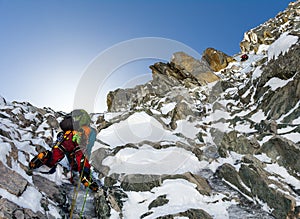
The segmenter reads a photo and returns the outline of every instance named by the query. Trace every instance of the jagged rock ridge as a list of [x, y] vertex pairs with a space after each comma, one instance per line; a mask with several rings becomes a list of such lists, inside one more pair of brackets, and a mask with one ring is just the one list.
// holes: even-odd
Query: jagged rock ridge
[[[201, 61], [181, 52], [175, 53], [169, 63], [156, 63], [151, 66], [153, 78], [150, 82], [130, 89], [120, 89], [107, 94], [108, 113], [92, 115], [92, 119], [99, 132], [92, 154], [92, 162], [96, 175], [104, 184], [106, 189], [100, 191], [95, 196], [91, 195], [94, 200], [86, 210], [84, 218], [276, 218], [300, 218], [300, 171], [299, 167], [300, 139], [300, 98], [299, 71], [300, 43], [299, 39], [300, 1], [289, 4], [287, 9], [262, 25], [247, 32], [241, 44], [242, 53], [247, 52], [249, 59], [243, 62], [239, 61], [241, 53], [231, 57], [217, 50], [210, 48], [204, 51]], [[1, 144], [0, 167], [4, 176], [0, 181], [0, 217], [9, 218], [62, 218], [69, 214], [70, 192], [74, 186], [63, 177], [58, 180], [59, 184], [54, 183], [52, 177], [39, 174], [28, 176], [25, 172], [28, 161], [38, 152], [49, 148], [58, 128], [58, 122], [64, 114], [47, 108], [39, 109], [27, 103], [8, 102], [0, 97], [0, 140]], [[16, 200], [31, 197], [27, 194], [34, 194], [35, 200], [28, 204]], [[79, 216], [81, 205], [75, 209], [75, 217]], [[55, 177], [64, 176], [59, 171]], [[280, 42], [285, 42], [285, 46], [281, 46]]]

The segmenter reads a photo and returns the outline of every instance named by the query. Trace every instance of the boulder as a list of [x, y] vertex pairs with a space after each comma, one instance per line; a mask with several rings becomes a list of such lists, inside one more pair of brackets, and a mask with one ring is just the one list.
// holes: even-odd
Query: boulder
[[183, 70], [189, 73], [195, 77], [201, 85], [205, 85], [205, 84], [219, 80], [220, 78], [211, 71], [214, 69], [211, 69], [207, 62], [203, 60], [197, 60], [194, 58], [182, 52], [178, 52], [173, 54], [171, 61], [171, 63], [174, 63], [175, 67], [179, 69]]
[[186, 218], [197, 219], [195, 218], [204, 219], [212, 219], [213, 217], [208, 214], [205, 210], [201, 209], [188, 209], [187, 211], [181, 212], [175, 214], [171, 214], [163, 216], [158, 217], [157, 219], [165, 219], [182, 218]]
[[177, 103], [175, 107], [172, 111], [172, 117], [171, 124], [170, 124], [172, 129], [176, 129], [177, 126], [176, 122], [179, 120], [181, 120], [185, 119], [189, 116], [194, 116], [195, 114], [188, 103], [184, 101], [182, 102]]
[[12, 170], [6, 166], [0, 161], [0, 170], [1, 174], [0, 181], [0, 188], [7, 190], [10, 193], [16, 196], [21, 196], [22, 194], [25, 190], [28, 184], [27, 180], [24, 178], [19, 174], [13, 170]]
[[223, 69], [228, 66], [229, 63], [235, 61], [235, 59], [230, 56], [229, 56], [224, 53], [213, 48], [207, 48], [204, 52], [202, 58], [203, 59], [209, 64], [210, 69], [216, 72], [221, 71], [219, 70]]
[[121, 184], [121, 188], [125, 190], [126, 191], [150, 191], [152, 188], [160, 186], [162, 182], [161, 180], [161, 176], [157, 175], [150, 175], [136, 174], [132, 174], [130, 175], [126, 175], [122, 181]]
[[[215, 142], [219, 146], [218, 151], [221, 157], [226, 157], [228, 152], [229, 151], [233, 151], [237, 153], [244, 154], [254, 154], [258, 149], [258, 142], [254, 140], [249, 140], [246, 136], [241, 134], [236, 131], [232, 131], [227, 133], [224, 133], [214, 129], [213, 132], [213, 136], [218, 136], [222, 137]], [[214, 133], [216, 132], [220, 134], [218, 134]]]

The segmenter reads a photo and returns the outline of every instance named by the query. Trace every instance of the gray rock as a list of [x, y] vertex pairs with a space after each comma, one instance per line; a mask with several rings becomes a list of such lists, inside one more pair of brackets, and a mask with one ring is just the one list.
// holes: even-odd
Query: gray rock
[[121, 184], [122, 189], [123, 189], [126, 191], [149, 191], [153, 188], [161, 185], [161, 176], [157, 175], [149, 175], [135, 174], [133, 175], [126, 175], [122, 181]]
[[48, 217], [43, 214], [44, 213], [38, 211], [38, 212], [35, 213], [30, 209], [23, 208], [10, 201], [6, 199], [0, 198], [0, 218], [11, 219], [19, 218], [22, 219], [29, 219], [36, 218], [43, 219], [47, 219]]
[[33, 175], [32, 177], [34, 185], [36, 186], [39, 191], [44, 193], [52, 200], [60, 205], [62, 205], [66, 203], [66, 195], [64, 194], [65, 192], [57, 185], [53, 182], [42, 176], [38, 175]]
[[163, 195], [159, 196], [149, 204], [148, 209], [151, 210], [153, 208], [157, 207], [162, 206], [168, 203], [169, 201], [166, 197], [166, 195]]
[[[219, 146], [218, 151], [221, 157], [226, 157], [227, 155], [227, 151], [232, 151], [236, 152], [240, 154], [253, 154], [258, 151], [256, 142], [249, 140], [246, 136], [239, 133], [235, 131], [232, 131], [228, 133], [221, 133], [220, 136], [222, 136], [222, 139], [217, 141], [217, 142]], [[219, 131], [215, 130], [216, 131], [218, 132]]]
[[158, 219], [171, 219], [179, 217], [186, 217], [192, 219], [210, 219], [214, 218], [205, 211], [206, 210], [200, 209], [188, 209], [187, 211], [178, 213], [176, 214], [162, 216], [157, 218]]
[[12, 170], [6, 166], [0, 161], [0, 170], [1, 174], [0, 181], [0, 186], [1, 188], [6, 190], [10, 193], [17, 196], [21, 196], [22, 194], [25, 190], [28, 184], [27, 180], [20, 175], [16, 172]]
[[178, 102], [172, 112], [172, 119], [170, 124], [172, 129], [176, 129], [177, 125], [176, 123], [178, 120], [182, 120], [187, 118], [189, 116], [194, 116], [195, 114], [188, 103], [184, 102]]
[[300, 150], [299, 146], [298, 146], [292, 142], [282, 137], [278, 136], [275, 136], [272, 138], [267, 142], [263, 144], [259, 152], [260, 153], [264, 153], [274, 161], [272, 162], [278, 162], [278, 164], [284, 166], [290, 174], [299, 179], [300, 181], [299, 173], [300, 175], [300, 162], [299, 158], [300, 154]]
[[[267, 172], [263, 169], [263, 165], [256, 159], [250, 156], [249, 156], [243, 161], [247, 161], [248, 164], [242, 164], [238, 172], [235, 168], [229, 164], [224, 164], [217, 170], [217, 175], [236, 187], [240, 192], [248, 197], [252, 198], [254, 202], [258, 199], [266, 203], [272, 210], [272, 214], [277, 218], [285, 218], [291, 214], [295, 214], [295, 210], [296, 202], [295, 198], [288, 193], [291, 193], [287, 190], [285, 185], [278, 182], [270, 179], [271, 174]], [[279, 189], [274, 189], [271, 185], [276, 185]]]

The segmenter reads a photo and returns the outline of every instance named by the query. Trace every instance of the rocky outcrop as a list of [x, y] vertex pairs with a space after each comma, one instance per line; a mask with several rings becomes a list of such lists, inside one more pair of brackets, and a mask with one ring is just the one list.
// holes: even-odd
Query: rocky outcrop
[[174, 54], [171, 60], [171, 63], [174, 63], [175, 67], [179, 69], [184, 72], [186, 72], [190, 74], [196, 78], [201, 85], [205, 85], [205, 84], [219, 80], [219, 79], [220, 78], [211, 71], [215, 69], [210, 67], [214, 64], [211, 64], [213, 63], [208, 61], [212, 61], [210, 56], [205, 57], [205, 52], [202, 58], [204, 59], [202, 60], [197, 60], [190, 56], [182, 52], [179, 52]]
[[140, 107], [154, 98], [165, 96], [168, 93], [173, 91], [175, 87], [185, 90], [191, 88], [195, 88], [220, 79], [218, 76], [213, 73], [208, 64], [204, 61], [198, 60], [182, 52], [178, 52], [173, 55], [170, 63], [165, 63], [159, 62], [149, 67], [152, 71], [152, 80], [144, 85], [139, 85], [134, 88], [126, 89], [119, 89], [109, 92], [107, 96], [107, 106], [109, 112], [115, 112], [124, 111]]
[[240, 44], [240, 46], [242, 53], [248, 53], [252, 51], [255, 53], [258, 51], [259, 45], [269, 45], [279, 38], [280, 34], [284, 32], [290, 31], [293, 33], [299, 33], [300, 27], [300, 22], [298, 18], [300, 13], [299, 11], [300, 5], [300, 1], [290, 3], [287, 9], [282, 12], [278, 13], [275, 19], [271, 19], [259, 26], [248, 31], [244, 34], [244, 38]]
[[213, 48], [207, 48], [204, 52], [202, 58], [203, 59], [209, 64], [210, 69], [216, 72], [217, 72], [227, 67], [229, 63], [235, 61], [235, 59], [222, 52], [217, 50]]
[[[206, 49], [200, 61], [182, 52], [176, 52], [168, 63], [159, 62], [152, 65], [152, 81], [129, 89], [120, 89], [110, 92], [107, 97], [108, 113], [91, 115], [98, 132], [96, 143], [90, 160], [93, 167], [93, 176], [98, 183], [102, 185], [98, 192], [88, 195], [89, 206], [85, 210], [85, 218], [177, 218], [232, 218], [299, 218], [300, 212], [299, 162], [300, 110], [299, 106], [300, 94], [299, 72], [300, 72], [299, 20], [300, 0], [289, 5], [288, 9], [262, 25], [247, 32], [241, 45], [242, 52], [248, 52], [249, 59], [242, 62], [237, 59], [241, 54], [231, 57], [222, 52], [212, 48]], [[41, 150], [49, 149], [58, 127], [58, 122], [64, 114], [47, 108], [40, 109], [28, 103], [14, 102], [10, 103], [0, 96], [0, 142], [1, 146], [0, 165], [1, 177], [0, 218], [45, 218], [68, 217], [70, 201], [73, 197], [74, 185], [61, 180], [61, 186], [48, 179], [50, 175], [35, 174], [24, 175], [29, 160]], [[277, 57], [269, 55], [274, 41], [280, 36], [292, 36], [293, 40], [299, 40]], [[21, 200], [31, 192], [40, 197], [34, 205], [35, 211], [20, 206]], [[81, 202], [85, 192], [80, 188], [76, 201]], [[79, 210], [75, 208], [74, 217], [79, 217]], [[20, 200], [15, 204], [11, 200]]]
[[268, 205], [271, 209], [272, 214], [277, 218], [284, 218], [288, 215], [296, 215], [299, 213], [297, 209], [295, 209], [296, 201], [292, 195], [288, 194], [293, 192], [285, 188], [284, 184], [279, 184], [278, 181], [271, 180], [271, 174], [264, 170], [264, 165], [259, 161], [251, 156], [244, 157], [245, 164], [241, 164], [239, 170], [229, 164], [225, 164], [220, 167], [217, 172], [218, 176], [222, 178], [227, 182], [239, 189], [245, 196], [250, 197], [255, 200], [257, 198], [269, 204]]
[[300, 179], [300, 162], [299, 158], [300, 154], [299, 146], [290, 141], [288, 141], [284, 138], [279, 136], [275, 136], [272, 138], [267, 142], [263, 144], [260, 150], [261, 153], [264, 153], [268, 155], [273, 161], [274, 162], [276, 161], [280, 165], [285, 167], [290, 174], [299, 179]]

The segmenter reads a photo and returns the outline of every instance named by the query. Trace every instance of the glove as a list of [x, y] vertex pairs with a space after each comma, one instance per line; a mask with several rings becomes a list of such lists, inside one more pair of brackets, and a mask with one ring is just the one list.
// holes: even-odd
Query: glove
[[72, 141], [78, 143], [76, 144], [80, 144], [81, 140], [81, 135], [78, 133], [77, 133], [73, 135], [72, 140]]
[[58, 133], [56, 139], [57, 137], [57, 141], [61, 142], [64, 138], [64, 132], [60, 132]]

